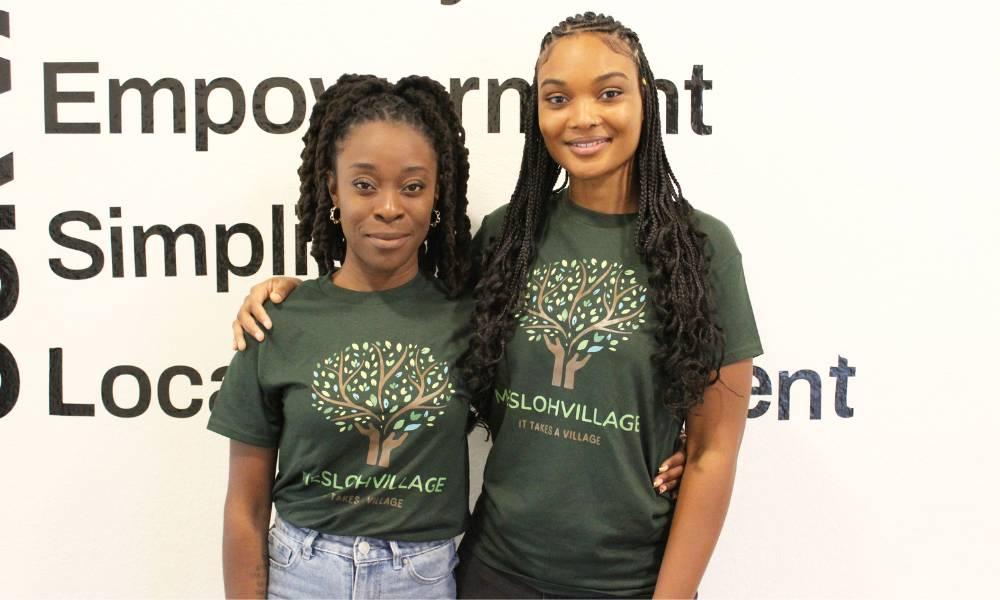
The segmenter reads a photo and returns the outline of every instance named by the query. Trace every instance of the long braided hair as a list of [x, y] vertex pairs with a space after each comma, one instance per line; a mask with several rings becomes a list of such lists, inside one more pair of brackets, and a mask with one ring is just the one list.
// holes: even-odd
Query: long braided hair
[[651, 357], [655, 372], [657, 398], [678, 417], [702, 400], [705, 388], [717, 379], [723, 353], [724, 337], [713, 316], [714, 301], [709, 279], [709, 260], [705, 250], [706, 236], [693, 226], [693, 209], [683, 195], [679, 183], [667, 160], [661, 135], [658, 100], [653, 75], [636, 34], [609, 16], [589, 12], [566, 19], [544, 36], [525, 111], [525, 141], [519, 176], [506, 213], [502, 229], [483, 256], [480, 269], [483, 274], [475, 289], [476, 308], [473, 318], [473, 338], [460, 363], [481, 422], [485, 421], [492, 403], [489, 397], [504, 350], [515, 329], [525, 285], [552, 202], [554, 188], [561, 168], [547, 152], [538, 122], [538, 66], [554, 41], [579, 33], [605, 34], [611, 48], [626, 53], [635, 61], [640, 78], [643, 119], [641, 135], [634, 158], [634, 174], [638, 189], [638, 211], [634, 235], [635, 248], [650, 272], [648, 286], [655, 317], [655, 349]]
[[308, 129], [303, 138], [302, 164], [299, 168], [300, 193], [296, 208], [300, 226], [297, 230], [297, 241], [312, 242], [311, 253], [323, 273], [331, 272], [345, 259], [346, 242], [341, 225], [332, 222], [329, 217], [332, 203], [326, 184], [327, 174], [334, 171], [337, 148], [355, 126], [374, 121], [408, 124], [427, 137], [437, 156], [436, 199], [434, 208], [440, 212], [440, 223], [429, 231], [426, 242], [420, 251], [419, 266], [422, 271], [440, 280], [449, 297], [456, 297], [467, 284], [469, 270], [470, 222], [466, 212], [469, 166], [464, 129], [446, 90], [434, 80], [421, 76], [408, 76], [393, 84], [384, 79], [370, 75], [344, 75], [318, 97], [311, 114]]

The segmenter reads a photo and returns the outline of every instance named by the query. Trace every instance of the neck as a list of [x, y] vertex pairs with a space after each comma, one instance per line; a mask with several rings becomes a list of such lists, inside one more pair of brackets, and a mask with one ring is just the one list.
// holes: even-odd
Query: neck
[[596, 212], [615, 214], [633, 213], [638, 211], [638, 191], [632, 184], [633, 177], [632, 162], [629, 163], [613, 173], [597, 178], [583, 179], [570, 176], [569, 190], [570, 198], [578, 205]]
[[340, 269], [333, 273], [331, 280], [335, 286], [354, 291], [367, 292], [374, 292], [387, 290], [399, 287], [409, 282], [418, 275], [418, 265], [416, 260], [402, 268], [387, 272], [379, 272], [355, 267], [358, 263], [347, 258]]

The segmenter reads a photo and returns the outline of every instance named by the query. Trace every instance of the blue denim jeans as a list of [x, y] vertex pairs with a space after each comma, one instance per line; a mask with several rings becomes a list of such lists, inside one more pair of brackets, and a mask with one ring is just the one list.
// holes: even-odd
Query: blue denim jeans
[[269, 566], [268, 598], [339, 598], [355, 600], [381, 598], [399, 598], [452, 599], [457, 596], [453, 571], [458, 561], [453, 539], [429, 542], [398, 542], [366, 537], [336, 536], [298, 527], [277, 516], [268, 538]]

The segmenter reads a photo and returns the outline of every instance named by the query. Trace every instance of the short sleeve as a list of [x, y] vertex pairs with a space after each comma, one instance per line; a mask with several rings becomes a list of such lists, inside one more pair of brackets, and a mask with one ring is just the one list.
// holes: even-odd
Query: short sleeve
[[758, 356], [763, 353], [743, 270], [741, 254], [736, 253], [717, 266], [713, 265], [711, 278], [716, 300], [716, 313], [719, 325], [725, 336], [725, 343], [722, 366]]
[[707, 236], [706, 252], [710, 261], [710, 280], [714, 293], [716, 321], [724, 333], [725, 343], [723, 351], [722, 366], [761, 355], [763, 351], [755, 320], [744, 273], [741, 254], [732, 232], [726, 224], [709, 214], [694, 210], [696, 226]]
[[283, 425], [283, 409], [280, 394], [273, 390], [268, 391], [262, 388], [260, 381], [261, 344], [254, 340], [248, 340], [247, 350], [236, 353], [227, 370], [208, 423], [208, 429], [237, 441], [261, 447], [278, 447]]

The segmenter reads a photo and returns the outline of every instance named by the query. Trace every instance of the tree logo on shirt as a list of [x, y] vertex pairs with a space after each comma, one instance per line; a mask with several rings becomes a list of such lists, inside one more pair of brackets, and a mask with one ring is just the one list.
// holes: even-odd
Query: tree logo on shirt
[[531, 341], [542, 341], [554, 357], [552, 385], [574, 390], [576, 372], [583, 368], [595, 354], [605, 350], [612, 352], [645, 322], [646, 288], [637, 278], [635, 271], [615, 262], [591, 258], [578, 260], [564, 260], [534, 268], [526, 287], [525, 303], [519, 316], [520, 325]]
[[453, 392], [448, 365], [435, 359], [428, 347], [383, 341], [355, 343], [317, 364], [313, 373], [312, 390], [313, 406], [341, 432], [354, 431], [369, 438], [367, 464], [388, 468], [392, 451], [403, 443], [412, 432], [424, 427], [433, 427], [437, 418], [444, 410]]

